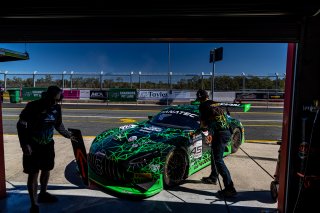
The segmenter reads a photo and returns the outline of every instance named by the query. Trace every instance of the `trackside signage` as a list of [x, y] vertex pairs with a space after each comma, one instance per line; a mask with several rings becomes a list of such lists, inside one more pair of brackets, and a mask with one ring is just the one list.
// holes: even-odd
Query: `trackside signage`
[[108, 100], [106, 99], [108, 99], [108, 94], [106, 90], [90, 90], [90, 99]]
[[141, 100], [159, 100], [165, 98], [169, 97], [168, 96], [168, 91], [164, 90], [154, 91], [148, 91], [140, 90], [138, 94], [138, 99]]
[[48, 89], [46, 88], [24, 88], [23, 87], [22, 92], [23, 101], [30, 101], [40, 99], [41, 97], [42, 92], [46, 91]]
[[80, 99], [89, 99], [90, 97], [90, 90], [80, 90]]
[[123, 88], [124, 89], [120, 88], [122, 89], [110, 89], [108, 92], [108, 96], [110, 101], [136, 101], [137, 99], [137, 93], [136, 89], [132, 89], [128, 88], [129, 89]]
[[65, 99], [79, 99], [80, 97], [80, 90], [63, 90], [63, 94]]

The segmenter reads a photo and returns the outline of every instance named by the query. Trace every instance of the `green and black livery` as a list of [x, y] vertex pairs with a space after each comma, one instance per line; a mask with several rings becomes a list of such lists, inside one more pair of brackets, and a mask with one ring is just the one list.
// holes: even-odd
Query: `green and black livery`
[[[88, 157], [88, 173], [89, 180], [107, 189], [124, 194], [129, 194], [144, 197], [149, 197], [158, 193], [165, 188], [180, 184], [184, 179], [209, 165], [210, 165], [210, 146], [202, 142], [202, 134], [198, 134], [194, 138], [189, 135], [199, 128], [200, 123], [199, 118], [199, 106], [195, 104], [167, 107], [148, 120], [141, 122], [126, 125], [105, 131], [97, 136], [91, 145]], [[225, 151], [224, 156], [228, 155], [237, 151], [239, 147], [244, 141], [244, 128], [240, 121], [227, 114], [227, 119], [233, 132], [232, 137]]]

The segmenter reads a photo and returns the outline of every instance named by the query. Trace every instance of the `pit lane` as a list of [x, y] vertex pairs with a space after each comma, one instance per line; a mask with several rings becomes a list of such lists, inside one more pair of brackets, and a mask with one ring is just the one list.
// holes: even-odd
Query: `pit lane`
[[[242, 196], [256, 192], [269, 194], [270, 183], [272, 179], [269, 174], [273, 175], [275, 171], [279, 147], [276, 143], [281, 136], [282, 128], [282, 109], [256, 109], [251, 112], [235, 112], [230, 115], [239, 119], [245, 127], [246, 143], [240, 147], [253, 158], [256, 162], [251, 159], [241, 150], [236, 153], [225, 158], [225, 161], [230, 171], [236, 187], [240, 195], [239, 202]], [[63, 122], [66, 127], [81, 129], [84, 137], [86, 147], [88, 149], [95, 135], [109, 128], [115, 127], [137, 121], [145, 120], [148, 115], [155, 115], [160, 109], [111, 109], [97, 108], [89, 105], [87, 109], [77, 109], [63, 108]], [[3, 114], [4, 136], [5, 146], [6, 180], [12, 183], [20, 183], [25, 182], [27, 177], [22, 171], [21, 157], [22, 157], [15, 126], [22, 107], [16, 107], [14, 108], [3, 108]], [[74, 158], [71, 146], [68, 140], [56, 134], [55, 138], [56, 144], [56, 165], [51, 174], [50, 184], [69, 184], [82, 185], [74, 169]], [[219, 185], [214, 185], [202, 184], [199, 180], [210, 173], [210, 166], [188, 178], [183, 184], [167, 192], [179, 197], [182, 194], [188, 193], [188, 199], [192, 199], [195, 195], [202, 195], [207, 196], [209, 190], [219, 190]], [[276, 204], [272, 203], [271, 198], [264, 198], [260, 201], [275, 206]], [[263, 169], [260, 168], [257, 164], [258, 163]]]

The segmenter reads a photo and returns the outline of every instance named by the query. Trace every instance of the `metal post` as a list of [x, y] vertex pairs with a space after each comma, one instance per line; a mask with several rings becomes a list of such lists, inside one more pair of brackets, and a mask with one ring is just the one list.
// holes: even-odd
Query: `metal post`
[[37, 71], [34, 71], [33, 74], [33, 87], [37, 86], [36, 85], [36, 81], [35, 79], [36, 77], [35, 78]]
[[6, 92], [7, 86], [7, 77], [8, 71], [5, 71], [4, 74], [4, 89]]
[[0, 101], [0, 199], [6, 197], [6, 188], [5, 171], [5, 166], [4, 151], [4, 147], [3, 130], [2, 112], [2, 101]]
[[276, 77], [276, 96], [278, 93], [278, 84], [279, 74], [277, 73], [275, 73]]
[[211, 80], [211, 97], [213, 101], [214, 93], [214, 80], [215, 66], [215, 62], [214, 61], [212, 62], [213, 66], [211, 76], [212, 77]]
[[70, 74], [70, 90], [72, 90], [73, 86], [73, 79], [72, 81], [73, 73], [75, 72], [71, 71]]
[[169, 91], [167, 93], [167, 106], [168, 104], [168, 100], [171, 87], [170, 78], [171, 68], [171, 64], [170, 57], [171, 59], [170, 54], [170, 41], [168, 44], [168, 87]]
[[130, 76], [130, 87], [132, 90], [132, 76], [134, 73], [135, 72], [131, 71]]
[[102, 80], [103, 76], [103, 71], [101, 71], [100, 74], [100, 90], [102, 90], [102, 82], [103, 78]]
[[201, 89], [204, 89], [204, 81], [203, 83], [204, 79], [204, 72], [202, 72], [201, 75]]
[[62, 89], [66, 88], [65, 87], [64, 75], [66, 74], [66, 71], [63, 71], [62, 76]]
[[171, 95], [172, 87], [172, 72], [169, 72], [168, 75], [168, 89], [169, 89], [167, 93], [167, 105], [169, 105], [168, 101], [169, 97], [170, 93]]
[[246, 73], [242, 72], [243, 80], [242, 84], [243, 83], [242, 87], [243, 85], [243, 87], [242, 89], [244, 94], [245, 90], [245, 74]]
[[172, 89], [172, 72], [169, 72], [169, 87], [171, 91]]
[[141, 89], [141, 71], [138, 72], [139, 76], [139, 89]]

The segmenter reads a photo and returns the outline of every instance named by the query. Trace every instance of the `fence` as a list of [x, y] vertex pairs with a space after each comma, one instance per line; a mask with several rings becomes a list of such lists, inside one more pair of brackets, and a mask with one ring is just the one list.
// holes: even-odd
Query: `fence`
[[[200, 88], [208, 90], [211, 90], [211, 75], [202, 73], [200, 74], [191, 74], [187, 75], [183, 74], [175, 74], [171, 72], [167, 74], [151, 74], [135, 73], [131, 72], [127, 74], [109, 74], [101, 72], [102, 73], [76, 73], [72, 72], [68, 73], [64, 72], [60, 74], [44, 74], [36, 72], [36, 71], [30, 74], [15, 74], [6, 71], [2, 73], [3, 77], [0, 81], [1, 87], [6, 90], [10, 88], [31, 87], [47, 87], [50, 85], [56, 85], [64, 89], [96, 89], [121, 88], [144, 89], [159, 89], [170, 90], [174, 89], [179, 90], [196, 90]], [[248, 90], [264, 90], [282, 92], [284, 89], [285, 76], [276, 75], [272, 76], [255, 76], [241, 75], [237, 76], [217, 75], [214, 78], [214, 91], [243, 91], [244, 94]]]

